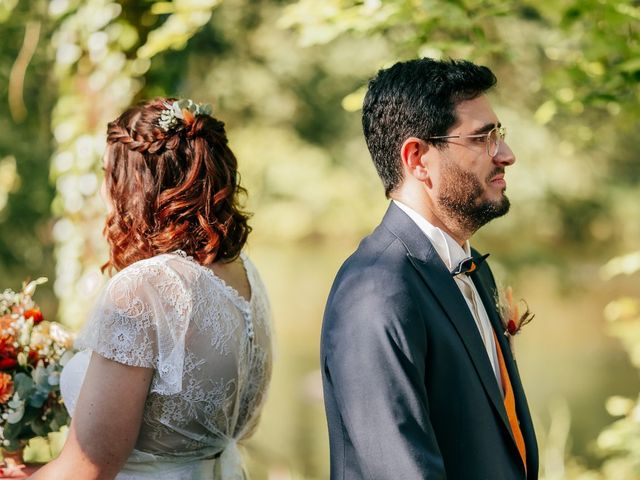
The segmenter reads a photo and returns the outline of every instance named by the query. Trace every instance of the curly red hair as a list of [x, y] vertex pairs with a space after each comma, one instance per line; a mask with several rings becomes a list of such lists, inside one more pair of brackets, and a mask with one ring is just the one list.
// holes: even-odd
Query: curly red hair
[[159, 98], [132, 107], [108, 125], [105, 165], [105, 189], [112, 207], [107, 217], [104, 233], [110, 247], [110, 258], [102, 268], [120, 270], [139, 260], [181, 249], [205, 266], [216, 261], [229, 262], [238, 257], [251, 230], [247, 222], [249, 215], [240, 209], [239, 197], [247, 192], [239, 183], [236, 158], [229, 147], [223, 123], [209, 115], [186, 115], [176, 128], [165, 130], [159, 126], [160, 116], [175, 99]]

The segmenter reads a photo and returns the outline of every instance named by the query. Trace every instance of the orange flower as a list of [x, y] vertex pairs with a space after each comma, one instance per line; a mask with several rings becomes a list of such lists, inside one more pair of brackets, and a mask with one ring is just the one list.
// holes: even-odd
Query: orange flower
[[12, 368], [17, 365], [17, 350], [14, 344], [15, 340], [14, 337], [8, 334], [2, 334], [0, 337], [0, 370]]
[[0, 404], [4, 404], [10, 399], [13, 394], [14, 390], [14, 385], [12, 380], [12, 376], [6, 373], [0, 373]]
[[42, 312], [38, 309], [30, 309], [30, 310], [25, 311], [24, 316], [26, 319], [31, 318], [33, 319], [34, 325], [36, 325], [43, 321], [43, 316]]
[[8, 315], [3, 315], [5, 316], [0, 317], [0, 330], [4, 331], [8, 329], [12, 326], [13, 322], [12, 318]]

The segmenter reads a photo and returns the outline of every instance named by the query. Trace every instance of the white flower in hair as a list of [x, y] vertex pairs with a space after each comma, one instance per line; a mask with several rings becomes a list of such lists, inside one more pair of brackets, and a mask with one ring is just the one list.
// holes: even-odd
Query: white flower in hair
[[166, 102], [164, 103], [165, 109], [161, 114], [158, 123], [159, 127], [165, 131], [168, 131], [172, 129], [180, 130], [184, 125], [185, 115], [198, 116], [212, 114], [212, 108], [210, 104], [201, 104], [194, 102], [190, 99], [182, 99], [170, 103]]

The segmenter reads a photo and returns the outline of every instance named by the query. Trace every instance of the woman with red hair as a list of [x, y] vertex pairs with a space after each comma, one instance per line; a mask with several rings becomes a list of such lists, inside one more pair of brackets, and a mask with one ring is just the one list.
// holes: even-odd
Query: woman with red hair
[[250, 435], [255, 428], [267, 388], [271, 367], [271, 342], [268, 298], [256, 269], [242, 250], [250, 230], [245, 213], [239, 208], [239, 196], [246, 192], [239, 184], [236, 159], [229, 148], [223, 123], [211, 116], [210, 108], [188, 100], [158, 99], [130, 108], [108, 126], [107, 148], [104, 159], [105, 178], [102, 191], [109, 210], [104, 231], [111, 251], [105, 269], [117, 272], [107, 284], [75, 345], [81, 350], [65, 367], [61, 381], [62, 393], [72, 417], [70, 433], [61, 455], [36, 473], [33, 479], [117, 479], [122, 480], [205, 479], [238, 480], [246, 478], [236, 443]]

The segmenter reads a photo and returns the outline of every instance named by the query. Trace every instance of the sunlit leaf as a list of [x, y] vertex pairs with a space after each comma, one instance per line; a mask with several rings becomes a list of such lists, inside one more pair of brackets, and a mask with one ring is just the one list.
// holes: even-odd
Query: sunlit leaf
[[539, 107], [534, 114], [534, 118], [538, 123], [543, 125], [549, 123], [557, 113], [557, 107], [555, 101], [551, 100], [548, 100]]
[[353, 112], [361, 110], [366, 92], [367, 91], [366, 87], [362, 87], [357, 90], [344, 97], [342, 101], [342, 106], [345, 110], [349, 112]]
[[18, 2], [18, 0], [0, 0], [0, 23], [5, 22], [10, 17]]
[[640, 271], [640, 251], [613, 258], [601, 268], [601, 276], [605, 279], [610, 279], [618, 275], [631, 275], [639, 271]]

